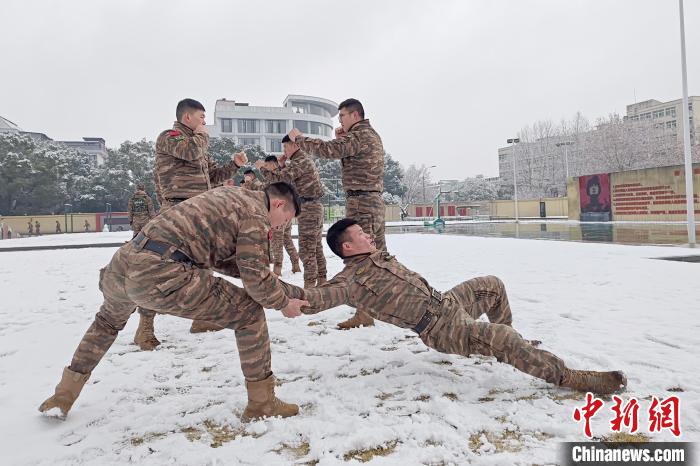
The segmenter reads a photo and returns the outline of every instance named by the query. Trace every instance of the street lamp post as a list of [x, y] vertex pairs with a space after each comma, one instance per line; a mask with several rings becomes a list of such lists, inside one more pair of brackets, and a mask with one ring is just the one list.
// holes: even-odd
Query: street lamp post
[[71, 215], [71, 220], [72, 218], [72, 204], [68, 203], [64, 203], [64, 232], [68, 233], [67, 220], [67, 216], [70, 209]]
[[682, 104], [684, 152], [685, 168], [686, 203], [687, 207], [687, 231], [689, 247], [694, 249], [696, 241], [694, 213], [693, 171], [690, 144], [690, 123], [689, 118], [687, 77], [686, 58], [684, 17], [683, 0], [679, 0], [680, 29], [681, 43], [682, 78], [683, 96]]
[[514, 181], [513, 179], [514, 187], [514, 200], [515, 222], [517, 223], [519, 222], [518, 201], [517, 180], [516, 169], [517, 158], [516, 160], [515, 144], [520, 142], [518, 138], [513, 138], [511, 139], [507, 139], [507, 143], [511, 144], [513, 161], [513, 171]]
[[568, 181], [569, 174], [568, 153], [568, 146], [575, 144], [571, 141], [563, 141], [565, 142], [561, 142], [554, 144], [558, 147], [564, 146], [565, 150], [565, 168], [566, 178]]
[[436, 166], [437, 165], [433, 165], [429, 167], [423, 169], [423, 175], [422, 179], [423, 191], [423, 204], [427, 203], [426, 202], [426, 198], [425, 179], [426, 171], [432, 168], [435, 168]]

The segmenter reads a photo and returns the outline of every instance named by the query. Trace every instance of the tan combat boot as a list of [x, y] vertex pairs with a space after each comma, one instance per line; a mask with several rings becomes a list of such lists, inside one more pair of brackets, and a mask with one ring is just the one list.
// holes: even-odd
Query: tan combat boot
[[67, 415], [80, 393], [83, 387], [89, 378], [91, 374], [83, 374], [72, 371], [67, 367], [63, 369], [62, 379], [56, 387], [54, 394], [40, 405], [39, 411], [44, 412], [54, 408], [59, 408], [64, 418]]
[[597, 394], [609, 394], [622, 392], [626, 389], [627, 383], [627, 379], [623, 372], [619, 371], [600, 372], [594, 371], [573, 370], [565, 368], [560, 385], [564, 387], [583, 392], [591, 392]]
[[280, 277], [282, 273], [282, 265], [274, 265], [272, 274], [273, 273], [278, 277]]
[[154, 316], [144, 316], [143, 314], [139, 314], [140, 318], [138, 327], [134, 337], [134, 343], [138, 345], [142, 351], [152, 351], [162, 343], [154, 336]]
[[212, 322], [205, 321], [199, 320], [193, 320], [190, 329], [190, 333], [202, 333], [212, 331], [218, 331], [223, 330], [223, 327]]
[[284, 402], [277, 398], [274, 393], [275, 377], [272, 375], [262, 381], [252, 382], [246, 380], [246, 386], [248, 394], [248, 404], [244, 411], [241, 420], [245, 422], [264, 417], [270, 417], [279, 416], [284, 418], [297, 415], [299, 411], [298, 405]]
[[297, 260], [292, 260], [292, 273], [297, 273], [301, 272], [300, 264], [299, 263], [299, 259], [295, 259]]
[[362, 311], [357, 310], [354, 316], [347, 320], [338, 324], [338, 328], [344, 330], [366, 326], [364, 327], [374, 326], [374, 319], [366, 313]]

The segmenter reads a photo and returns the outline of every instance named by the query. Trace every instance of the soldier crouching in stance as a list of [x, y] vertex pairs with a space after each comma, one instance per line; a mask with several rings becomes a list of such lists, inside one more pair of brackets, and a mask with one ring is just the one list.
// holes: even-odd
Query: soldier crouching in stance
[[[511, 327], [512, 317], [504, 285], [499, 278], [491, 276], [475, 278], [462, 283], [443, 294], [431, 287], [423, 277], [407, 268], [385, 251], [377, 250], [370, 235], [366, 234], [355, 220], [346, 218], [337, 222], [327, 231], [327, 242], [331, 250], [344, 260], [345, 268], [330, 281], [320, 287], [304, 290], [304, 298], [310, 303], [311, 309], [301, 309], [305, 313], [313, 313], [344, 304], [365, 309], [375, 318], [401, 327], [414, 330], [426, 345], [440, 352], [463, 355], [478, 354], [496, 357], [497, 361], [509, 364], [521, 371], [556, 385], [581, 391], [608, 394], [624, 390], [628, 381], [621, 371], [600, 372], [569, 369], [560, 358], [549, 352], [538, 349]], [[490, 322], [475, 320], [485, 313]]]
[[[181, 317], [206, 321], [234, 330], [248, 395], [248, 404], [243, 414], [243, 421], [265, 416], [292, 416], [298, 413], [298, 405], [285, 403], [275, 397], [269, 337], [263, 308], [280, 309], [287, 318], [301, 315], [299, 308], [309, 303], [293, 298], [302, 296], [303, 290], [279, 281], [269, 270], [268, 230], [284, 225], [299, 213], [300, 203], [294, 188], [285, 183], [273, 183], [263, 191], [254, 192], [235, 187], [221, 187], [191, 198], [172, 207], [147, 224], [135, 239], [120, 248], [106, 267], [101, 270], [99, 286], [104, 296], [104, 302], [93, 323], [85, 334], [53, 395], [40, 405], [41, 412], [58, 407], [64, 416], [68, 413], [90, 375], [125, 325], [129, 317], [137, 306]], [[212, 270], [242, 279], [244, 290], [212, 274]]]

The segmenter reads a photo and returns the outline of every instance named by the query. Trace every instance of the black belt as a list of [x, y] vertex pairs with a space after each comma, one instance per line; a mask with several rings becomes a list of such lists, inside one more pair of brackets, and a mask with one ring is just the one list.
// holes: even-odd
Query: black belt
[[439, 317], [439, 308], [437, 312], [430, 308], [434, 305], [437, 307], [442, 303], [443, 299], [442, 293], [438, 291], [431, 287], [431, 299], [428, 310], [424, 314], [418, 323], [413, 329], [419, 335], [431, 326], [431, 323], [436, 322]]
[[305, 203], [317, 201], [321, 198], [318, 197], [299, 197], [299, 199], [302, 204]]
[[353, 197], [371, 194], [375, 193], [380, 194], [380, 191], [375, 191], [355, 190], [347, 190], [346, 192], [346, 196], [349, 197]]
[[187, 198], [166, 198], [166, 202], [167, 201], [172, 204], [178, 204], [187, 200], [189, 199]]
[[172, 249], [171, 245], [150, 239], [143, 234], [141, 231], [132, 241], [133, 242], [142, 249], [145, 249], [156, 253], [167, 259], [183, 263], [190, 265], [194, 265], [194, 261], [186, 254], [181, 251], [176, 249], [168, 255], [165, 254]]

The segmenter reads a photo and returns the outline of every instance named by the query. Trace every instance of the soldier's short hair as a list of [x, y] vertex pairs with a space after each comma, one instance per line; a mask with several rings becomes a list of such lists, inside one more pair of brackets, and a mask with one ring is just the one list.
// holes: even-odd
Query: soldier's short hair
[[252, 169], [248, 168], [249, 169], [246, 169], [243, 173], [244, 176], [248, 174], [252, 174], [255, 175], [255, 173]]
[[292, 142], [288, 135], [286, 135], [282, 138], [281, 142], [284, 143], [288, 143]]
[[342, 258], [343, 257], [342, 250], [342, 245], [346, 240], [346, 230], [351, 226], [359, 224], [356, 220], [349, 218], [343, 218], [332, 225], [327, 232], [326, 240], [329, 247], [333, 253]]
[[279, 163], [279, 162], [277, 157], [273, 155], [270, 155], [266, 157], [264, 161], [267, 162], [272, 162]]
[[272, 197], [286, 200], [291, 205], [294, 207], [295, 217], [298, 216], [301, 210], [301, 203], [297, 191], [292, 185], [285, 182], [277, 182], [275, 183], [271, 183], [265, 190], [269, 197]]
[[137, 185], [137, 189], [140, 190], [145, 190], [145, 184], [143, 183], [138, 183]]
[[337, 110], [346, 109], [350, 113], [357, 111], [362, 119], [365, 119], [364, 109], [360, 101], [353, 98], [349, 98], [340, 103]]
[[178, 102], [176, 109], [176, 118], [179, 122], [185, 113], [191, 113], [198, 110], [206, 111], [204, 107], [200, 102], [190, 98], [186, 98]]

